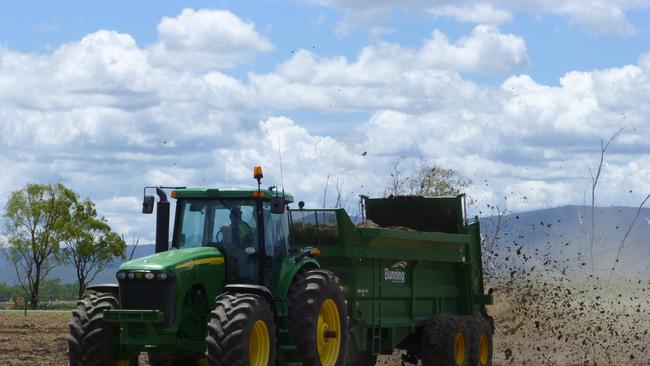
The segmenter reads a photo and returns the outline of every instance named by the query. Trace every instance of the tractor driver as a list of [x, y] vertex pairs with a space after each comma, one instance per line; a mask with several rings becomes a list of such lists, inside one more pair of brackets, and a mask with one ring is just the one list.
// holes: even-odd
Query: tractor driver
[[224, 226], [220, 228], [224, 235], [223, 238], [224, 246], [228, 249], [232, 248], [236, 250], [252, 245], [253, 239], [253, 233], [251, 228], [247, 223], [242, 220], [242, 212], [240, 206], [235, 206], [230, 211], [229, 217], [231, 222], [230, 226]]
[[254, 279], [255, 267], [251, 262], [255, 257], [247, 252], [246, 247], [255, 247], [253, 231], [249, 224], [242, 220], [242, 211], [240, 207], [236, 206], [230, 209], [230, 217], [231, 225], [221, 227], [220, 231], [223, 235], [223, 247], [228, 258], [227, 261], [231, 263], [233, 273], [237, 273], [237, 276], [241, 279]]

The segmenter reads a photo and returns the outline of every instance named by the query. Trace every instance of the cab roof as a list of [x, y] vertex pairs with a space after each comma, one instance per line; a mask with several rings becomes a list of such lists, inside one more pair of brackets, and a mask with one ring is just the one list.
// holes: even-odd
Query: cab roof
[[[177, 189], [172, 192], [172, 198], [235, 198], [248, 199], [256, 196], [258, 191], [257, 189], [229, 189], [207, 188], [186, 188], [182, 189]], [[277, 192], [274, 190], [262, 189], [261, 192], [265, 200], [270, 200], [274, 195], [283, 196], [283, 192]], [[293, 195], [284, 192], [284, 201], [288, 203], [293, 203]]]

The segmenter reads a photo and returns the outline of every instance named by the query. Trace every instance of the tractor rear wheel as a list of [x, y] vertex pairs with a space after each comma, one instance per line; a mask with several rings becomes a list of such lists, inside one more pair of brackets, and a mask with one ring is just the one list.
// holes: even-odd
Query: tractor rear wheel
[[335, 366], [344, 365], [347, 353], [349, 330], [349, 319], [347, 315], [346, 304], [338, 278], [330, 271], [316, 269], [299, 273], [292, 284], [288, 298], [289, 313], [288, 318], [290, 335], [305, 366]]
[[484, 317], [479, 315], [469, 317], [468, 324], [471, 332], [470, 335], [470, 344], [469, 349], [470, 365], [475, 366], [492, 366], [493, 348], [493, 332], [490, 324]]
[[116, 345], [119, 329], [116, 325], [103, 322], [103, 312], [107, 310], [119, 308], [119, 299], [113, 294], [109, 293], [95, 292], [86, 295], [77, 302], [77, 308], [72, 311], [73, 318], [69, 323], [69, 333], [67, 337], [69, 347], [68, 352], [70, 366], [138, 366], [137, 355], [126, 359], [117, 359], [116, 354]]
[[276, 331], [273, 312], [270, 305], [263, 297], [253, 294], [244, 293], [240, 294], [221, 294], [217, 299], [215, 308], [211, 313], [206, 340], [207, 346], [206, 356], [210, 366], [224, 365], [231, 366], [271, 366], [275, 365], [276, 343]]
[[438, 315], [432, 317], [425, 326], [423, 331], [421, 348], [422, 352], [422, 362], [423, 366], [446, 366], [450, 365], [461, 366], [466, 366], [470, 365], [469, 352], [469, 328], [466, 323], [461, 317], [445, 315]]

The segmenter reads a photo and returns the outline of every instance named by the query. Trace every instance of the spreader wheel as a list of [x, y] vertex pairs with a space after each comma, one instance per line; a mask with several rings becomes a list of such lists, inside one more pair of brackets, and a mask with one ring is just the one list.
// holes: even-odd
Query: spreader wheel
[[450, 365], [461, 366], [466, 366], [470, 365], [469, 348], [469, 328], [466, 323], [461, 317], [446, 315], [438, 315], [432, 317], [425, 326], [423, 332], [421, 349], [422, 351], [422, 362], [423, 366], [446, 366]]
[[475, 366], [492, 366], [493, 346], [493, 331], [487, 319], [480, 315], [468, 317], [468, 323], [470, 330], [470, 345], [469, 349], [470, 357], [470, 365]]

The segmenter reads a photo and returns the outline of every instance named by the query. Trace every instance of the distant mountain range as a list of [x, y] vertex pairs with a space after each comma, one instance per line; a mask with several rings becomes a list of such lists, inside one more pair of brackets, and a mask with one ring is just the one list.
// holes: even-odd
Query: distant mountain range
[[[74, 266], [68, 265], [54, 268], [50, 273], [48, 278], [53, 279], [60, 279], [62, 283], [76, 283], [76, 276]], [[0, 282], [10, 285], [16, 284], [16, 276], [14, 267], [5, 259], [4, 253], [0, 253]], [[116, 258], [113, 264], [107, 267], [95, 277], [94, 283], [105, 283], [116, 282], [115, 274], [123, 260], [120, 258]], [[133, 259], [153, 254], [155, 251], [155, 245], [151, 244], [145, 245], [138, 245], [133, 254]], [[127, 246], [126, 252], [128, 256], [132, 252], [133, 246]]]
[[[527, 256], [527, 267], [538, 265], [552, 266], [557, 270], [567, 269], [570, 274], [591, 274], [591, 263], [589, 251], [591, 232], [591, 208], [583, 206], [565, 206], [554, 208], [506, 215], [502, 217], [499, 237], [492, 251], [498, 255], [497, 261], [503, 261], [510, 256], [511, 261], [517, 259], [517, 249], [521, 248], [521, 252]], [[596, 275], [608, 275], [615, 263], [618, 249], [636, 214], [638, 208], [626, 207], [598, 207], [595, 211], [595, 238], [593, 248]], [[644, 208], [640, 212], [635, 224], [624, 243], [615, 272], [616, 275], [650, 278], [650, 208]], [[492, 216], [480, 219], [482, 232], [488, 241], [494, 237], [498, 217]]]
[[[583, 206], [565, 206], [561, 207], [504, 215], [501, 219], [498, 237], [494, 244], [491, 257], [498, 264], [506, 264], [511, 267], [517, 260], [529, 268], [540, 266], [552, 267], [558, 270], [568, 268], [569, 273], [590, 273], [591, 265], [589, 258], [589, 238], [591, 234], [591, 208]], [[617, 249], [636, 213], [637, 208], [629, 207], [597, 207], [596, 212], [596, 231], [594, 253], [597, 274], [608, 273], [615, 261]], [[615, 273], [621, 275], [650, 278], [650, 208], [644, 208], [641, 212], [633, 229], [628, 236]], [[0, 254], [0, 281], [10, 285], [16, 283], [16, 276], [13, 267]], [[494, 237], [498, 220], [496, 216], [480, 218], [482, 235], [489, 243]], [[59, 278], [62, 283], [72, 283], [76, 280], [74, 268], [70, 266], [61, 266], [51, 271], [50, 278]], [[94, 283], [115, 282], [115, 274], [122, 260], [117, 260], [98, 275]], [[154, 244], [137, 246], [133, 258], [138, 258], [154, 253]], [[132, 252], [130, 245], [126, 253]]]

